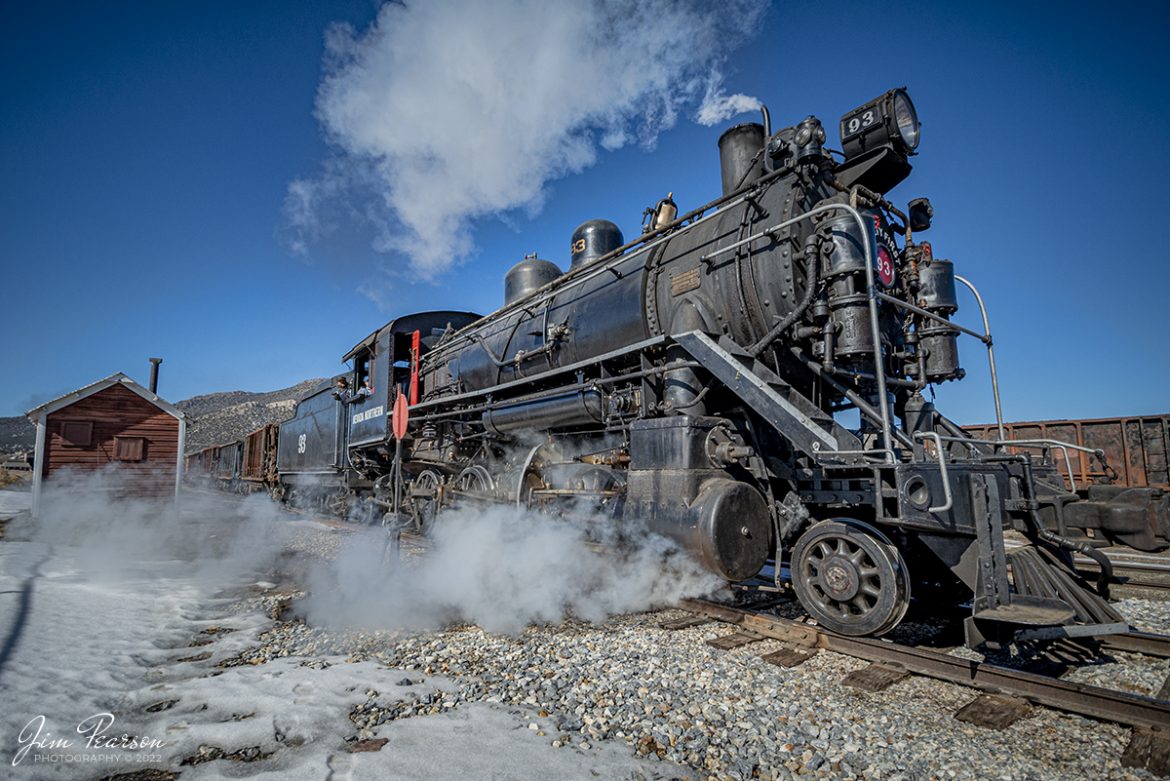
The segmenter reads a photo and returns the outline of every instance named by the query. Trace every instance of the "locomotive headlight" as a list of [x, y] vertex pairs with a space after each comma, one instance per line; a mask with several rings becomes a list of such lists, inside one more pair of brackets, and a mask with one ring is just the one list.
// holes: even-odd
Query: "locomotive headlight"
[[920, 125], [915, 108], [904, 90], [894, 90], [893, 97], [894, 120], [903, 143], [911, 152], [917, 148], [920, 137]]
[[846, 114], [840, 120], [840, 130], [843, 150], [847, 159], [880, 147], [888, 146], [905, 158], [913, 154], [920, 141], [920, 124], [913, 104], [904, 88], [896, 88]]

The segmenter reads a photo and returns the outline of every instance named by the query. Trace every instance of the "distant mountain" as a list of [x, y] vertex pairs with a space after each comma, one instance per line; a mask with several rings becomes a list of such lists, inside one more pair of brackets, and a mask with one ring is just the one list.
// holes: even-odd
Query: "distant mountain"
[[178, 402], [176, 406], [186, 414], [188, 422], [185, 448], [188, 453], [211, 446], [240, 440], [246, 434], [268, 423], [278, 423], [291, 417], [298, 400], [328, 381], [319, 378], [304, 381], [288, 388], [264, 393], [232, 391], [202, 395]]
[[0, 454], [9, 454], [23, 451], [31, 453], [35, 446], [35, 428], [29, 420], [23, 416], [0, 417]]
[[[292, 416], [297, 401], [305, 395], [321, 386], [325, 379], [309, 379], [288, 388], [264, 393], [230, 391], [201, 395], [175, 403], [187, 415], [186, 451], [191, 452], [213, 445], [240, 440], [247, 433], [269, 423], [278, 423]], [[0, 454], [24, 451], [31, 453], [35, 446], [35, 428], [25, 416], [0, 417]]]

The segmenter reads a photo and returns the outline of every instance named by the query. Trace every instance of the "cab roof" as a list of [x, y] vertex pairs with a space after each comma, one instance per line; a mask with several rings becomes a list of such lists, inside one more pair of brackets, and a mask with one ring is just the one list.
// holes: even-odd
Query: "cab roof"
[[385, 331], [408, 333], [417, 330], [425, 330], [428, 336], [431, 328], [444, 328], [449, 322], [456, 330], [482, 318], [481, 315], [471, 312], [452, 310], [434, 310], [405, 315], [391, 320], [364, 338], [342, 357], [342, 363], [347, 362], [363, 351], [370, 350], [376, 342], [378, 335]]

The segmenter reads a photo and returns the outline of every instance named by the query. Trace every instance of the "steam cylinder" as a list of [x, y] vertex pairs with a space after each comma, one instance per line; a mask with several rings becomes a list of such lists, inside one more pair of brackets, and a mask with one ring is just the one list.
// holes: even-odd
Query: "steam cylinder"
[[509, 269], [505, 276], [505, 305], [509, 305], [529, 295], [561, 275], [560, 267], [549, 261], [536, 258], [526, 258]]
[[595, 219], [584, 222], [576, 228], [571, 238], [571, 269], [590, 263], [611, 252], [624, 244], [624, 237], [617, 225], [610, 221], [602, 219]]
[[720, 159], [722, 180], [722, 193], [726, 195], [760, 178], [764, 173], [764, 156], [762, 152], [765, 142], [763, 126], [757, 123], [747, 123], [734, 126], [723, 133], [719, 140]]

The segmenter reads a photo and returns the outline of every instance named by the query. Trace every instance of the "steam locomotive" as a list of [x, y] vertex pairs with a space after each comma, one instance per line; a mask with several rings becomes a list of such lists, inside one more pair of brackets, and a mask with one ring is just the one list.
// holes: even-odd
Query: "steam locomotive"
[[[1022, 444], [973, 439], [923, 397], [928, 385], [962, 379], [957, 337], [967, 333], [986, 345], [995, 382], [991, 336], [956, 324], [957, 283], [977, 290], [918, 236], [932, 225], [930, 200], [917, 197], [901, 210], [884, 195], [909, 176], [921, 133], [916, 111], [905, 89], [893, 89], [840, 117], [841, 152], [827, 148], [825, 126], [814, 116], [774, 132], [769, 118], [729, 128], [719, 140], [723, 195], [682, 215], [669, 195], [647, 211], [643, 234], [628, 242], [613, 222], [590, 219], [571, 235], [569, 269], [527, 256], [505, 275], [503, 307], [488, 316], [451, 310], [400, 317], [366, 337], [343, 357], [353, 362], [352, 387], [372, 386], [369, 398], [338, 400], [327, 386], [305, 399], [279, 431], [276, 465], [282, 492], [337, 496], [395, 529], [429, 530], [456, 503], [497, 503], [598, 519], [625, 535], [662, 534], [725, 580], [779, 587], [785, 576], [808, 615], [836, 633], [878, 636], [899, 625], [915, 593], [933, 605], [968, 605], [967, 643], [1117, 631], [1119, 618], [1106, 601], [1108, 562], [1095, 548], [1105, 540], [1151, 551], [1170, 544], [1170, 498], [1158, 489], [1066, 484], [1052, 458], [1078, 446], [1047, 440]], [[1073, 551], [1098, 558], [1104, 574], [1095, 591], [1073, 573]]]

